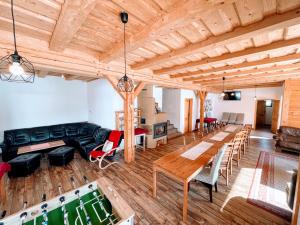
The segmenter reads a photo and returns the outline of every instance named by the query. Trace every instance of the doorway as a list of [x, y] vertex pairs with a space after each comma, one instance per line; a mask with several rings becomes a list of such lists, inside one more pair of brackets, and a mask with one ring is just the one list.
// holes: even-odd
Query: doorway
[[278, 100], [273, 100], [267, 99], [269, 100], [257, 100], [256, 105], [256, 109], [255, 128], [258, 129], [263, 129], [271, 131], [272, 133], [276, 133], [276, 132], [278, 125], [279, 109], [280, 101]]
[[185, 100], [185, 104], [184, 111], [185, 109], [184, 116], [184, 133], [191, 132], [192, 130], [192, 125], [193, 109], [193, 99], [191, 98], [186, 98]]

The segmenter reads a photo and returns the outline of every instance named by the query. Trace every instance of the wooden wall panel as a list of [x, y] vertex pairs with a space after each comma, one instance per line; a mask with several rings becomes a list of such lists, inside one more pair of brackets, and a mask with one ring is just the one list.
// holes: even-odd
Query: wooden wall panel
[[284, 126], [290, 126], [300, 128], [300, 79], [296, 79], [298, 80], [286, 80], [284, 86], [283, 108], [282, 111], [282, 120], [281, 124]]

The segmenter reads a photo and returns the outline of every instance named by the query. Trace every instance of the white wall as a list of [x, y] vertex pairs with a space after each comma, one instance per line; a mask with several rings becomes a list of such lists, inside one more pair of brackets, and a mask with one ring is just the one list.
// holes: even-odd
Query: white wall
[[160, 87], [154, 86], [153, 89], [153, 97], [155, 98], [155, 102], [159, 103], [158, 104], [158, 106], [161, 110], [162, 109], [163, 93], [163, 89]]
[[[213, 109], [212, 112], [212, 116], [221, 119], [223, 112], [230, 112], [243, 113], [245, 114], [244, 123], [254, 124], [255, 104], [254, 96], [255, 94], [255, 89], [241, 89], [241, 101], [223, 101], [219, 94], [215, 94], [209, 93], [207, 97], [208, 99], [212, 99], [212, 105]], [[273, 88], [257, 88], [256, 95], [258, 100], [272, 99], [277, 100], [281, 100], [283, 95], [283, 87], [275, 87]]]
[[170, 122], [177, 128], [179, 128], [181, 123], [180, 120], [180, 102], [181, 90], [179, 89], [173, 89], [163, 88], [162, 99], [163, 104], [162, 107], [162, 111], [167, 113], [167, 117]]
[[193, 100], [193, 113], [192, 126], [194, 129], [196, 119], [198, 114], [198, 106], [196, 97], [193, 91], [189, 90], [179, 89], [171, 89], [165, 88], [163, 89], [162, 108], [163, 112], [166, 112], [171, 123], [173, 123], [176, 128], [178, 128], [178, 131], [183, 132], [184, 132], [184, 107], [185, 99], [188, 98], [192, 98]]
[[115, 129], [115, 111], [123, 110], [123, 100], [117, 92], [113, 88], [109, 82], [105, 79], [101, 79], [88, 83], [87, 93], [88, 99], [88, 112], [89, 122], [98, 124], [102, 127], [111, 129]]
[[185, 99], [188, 98], [192, 98], [193, 100], [193, 108], [192, 125], [192, 129], [194, 129], [197, 116], [198, 116], [198, 108], [197, 99], [195, 93], [191, 90], [186, 90], [182, 89], [181, 91], [180, 108], [180, 127], [178, 127], [180, 132], [184, 132], [184, 121]]
[[56, 124], [63, 123], [87, 121], [88, 119], [87, 104], [87, 86], [85, 82], [79, 81], [66, 81], [59, 77], [52, 77], [40, 78], [36, 77], [35, 82], [32, 84], [17, 83], [9, 82], [0, 82], [0, 93], [1, 99], [0, 108], [0, 143], [3, 138], [3, 131], [11, 129], [23, 128]]

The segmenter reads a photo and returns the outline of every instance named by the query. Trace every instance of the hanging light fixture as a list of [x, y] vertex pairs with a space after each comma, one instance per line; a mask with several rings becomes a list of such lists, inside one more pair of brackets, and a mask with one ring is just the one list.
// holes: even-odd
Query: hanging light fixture
[[130, 79], [127, 75], [126, 68], [127, 70], [126, 59], [126, 37], [125, 32], [126, 24], [128, 21], [128, 14], [125, 12], [121, 12], [120, 14], [121, 20], [124, 26], [124, 62], [125, 70], [124, 75], [118, 82], [117, 86], [120, 92], [132, 92], [134, 88], [134, 85], [132, 79]]
[[223, 91], [221, 95], [223, 98], [225, 95], [225, 77], [221, 78], [223, 79]]
[[35, 75], [35, 71], [33, 66], [32, 63], [25, 58], [19, 55], [17, 49], [16, 40], [15, 27], [15, 23], [13, 7], [13, 0], [11, 0], [11, 12], [13, 24], [14, 49], [14, 53], [3, 57], [0, 60], [0, 79], [3, 81], [17, 82], [26, 83], [33, 83], [34, 81]]
[[254, 100], [256, 101], [257, 100], [256, 91], [256, 83], [255, 86], [255, 93]]

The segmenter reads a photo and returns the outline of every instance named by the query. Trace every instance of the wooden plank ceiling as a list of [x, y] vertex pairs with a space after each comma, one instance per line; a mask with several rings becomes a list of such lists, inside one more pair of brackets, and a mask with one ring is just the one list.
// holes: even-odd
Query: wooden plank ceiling
[[[146, 81], [165, 86], [193, 89], [221, 90], [223, 86], [222, 77], [226, 77], [225, 88], [229, 89], [259, 86], [280, 86], [284, 80], [299, 77], [300, 63], [300, 0], [209, 0], [138, 0], [134, 1], [110, 0], [15, 0], [15, 12], [18, 47], [21, 54], [31, 60], [38, 71], [38, 75], [42, 77], [46, 75], [62, 75], [67, 80], [76, 79], [90, 81], [103, 76], [114, 76], [119, 77], [123, 75], [123, 36], [122, 25], [119, 18], [119, 12], [126, 11], [129, 15], [129, 22], [127, 28], [129, 75], [137, 81]], [[4, 55], [12, 50], [12, 22], [10, 12], [10, 0], [0, 0], [0, 55]]]

